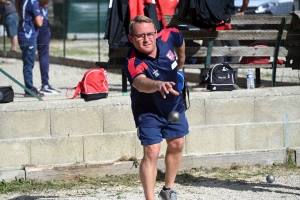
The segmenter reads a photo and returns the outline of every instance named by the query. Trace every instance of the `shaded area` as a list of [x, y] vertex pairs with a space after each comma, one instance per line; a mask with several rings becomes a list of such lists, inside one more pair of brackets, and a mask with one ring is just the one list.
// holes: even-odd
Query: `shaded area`
[[[299, 196], [300, 198], [300, 187], [296, 187], [280, 184], [272, 183], [272, 184], [265, 182], [252, 183], [242, 179], [243, 178], [239, 178], [239, 180], [233, 180], [217, 178], [210, 178], [201, 176], [199, 177], [194, 176], [189, 173], [183, 173], [178, 175], [177, 176], [175, 183], [176, 181], [176, 183], [188, 186], [206, 187], [211, 188], [223, 188], [231, 190], [243, 191], [262, 192], [268, 192], [272, 193], [273, 192], [288, 195], [292, 195]], [[164, 172], [158, 170], [157, 178], [157, 182], [158, 181], [164, 182], [165, 173], [162, 173]], [[249, 173], [248, 176], [253, 176], [253, 174]], [[294, 190], [292, 191], [282, 191], [284, 190]]]
[[20, 196], [8, 199], [9, 200], [31, 200], [46, 199], [51, 199], [60, 197], [58, 196], [34, 196], [26, 195], [22, 195]]

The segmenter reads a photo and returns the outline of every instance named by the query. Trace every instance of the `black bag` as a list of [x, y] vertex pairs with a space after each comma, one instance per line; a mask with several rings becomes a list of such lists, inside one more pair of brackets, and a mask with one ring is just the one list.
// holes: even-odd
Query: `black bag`
[[235, 81], [235, 74], [233, 69], [226, 63], [220, 63], [213, 66], [209, 71], [207, 75], [208, 82], [207, 87], [208, 90], [215, 91], [231, 91], [234, 89]]
[[6, 103], [13, 102], [14, 96], [14, 92], [12, 88], [12, 86], [0, 86], [0, 103]]
[[223, 25], [230, 22], [231, 13], [234, 9], [234, 1], [232, 0], [192, 0], [191, 3], [190, 7], [194, 9], [191, 13], [192, 13], [192, 25], [193, 25], [200, 28], [212, 28], [221, 25]]

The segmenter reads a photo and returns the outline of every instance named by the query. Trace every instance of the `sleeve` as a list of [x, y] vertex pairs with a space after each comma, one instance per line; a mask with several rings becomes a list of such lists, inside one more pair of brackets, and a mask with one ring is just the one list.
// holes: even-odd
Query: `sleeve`
[[135, 59], [136, 58], [130, 58], [125, 64], [124, 70], [129, 82], [130, 82], [130, 85], [136, 77], [141, 74], [146, 74], [145, 72], [148, 68], [147, 64], [144, 62], [140, 62]]
[[158, 33], [158, 37], [161, 37], [161, 40], [164, 42], [166, 42], [170, 40], [173, 40], [174, 46], [175, 47], [181, 47], [183, 43], [184, 39], [182, 34], [178, 29], [173, 27], [174, 28], [170, 28], [164, 29]]
[[184, 39], [182, 34], [177, 28], [173, 28], [172, 27], [173, 31], [171, 31], [171, 35], [173, 36], [174, 40], [174, 47], [181, 47], [183, 44]]
[[39, 2], [36, 0], [34, 1], [32, 1], [32, 12], [33, 18], [36, 18], [38, 16], [42, 16], [42, 14], [40, 9]]

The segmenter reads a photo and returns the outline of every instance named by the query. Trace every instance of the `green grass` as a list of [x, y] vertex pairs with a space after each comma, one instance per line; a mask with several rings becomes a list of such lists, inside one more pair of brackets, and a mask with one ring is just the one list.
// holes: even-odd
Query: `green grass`
[[69, 190], [81, 188], [88, 188], [93, 189], [105, 186], [110, 186], [114, 187], [119, 185], [128, 186], [136, 186], [140, 185], [139, 180], [139, 174], [130, 174], [132, 175], [114, 176], [107, 176], [100, 178], [79, 177], [78, 179], [70, 181], [54, 181], [40, 182], [32, 180], [26, 182], [23, 178], [14, 180], [15, 181], [7, 182], [3, 179], [0, 183], [0, 194], [5, 194], [11, 192], [20, 192], [25, 193], [33, 191], [51, 190], [52, 189], [54, 190], [65, 189]]
[[[66, 57], [74, 57], [78, 56], [78, 59], [88, 57], [93, 56], [97, 58], [98, 52], [98, 42], [95, 40], [85, 40], [87, 41], [79, 40], [74, 41], [72, 40], [66, 40], [64, 45], [63, 40], [56, 40], [52, 39], [50, 42], [50, 55], [52, 56], [63, 57], [64, 53], [64, 47], [65, 45], [65, 53]], [[102, 56], [104, 57], [108, 57], [108, 44], [104, 42], [103, 41], [100, 45], [100, 51]], [[6, 51], [9, 51], [11, 46], [9, 38], [5, 38], [5, 47]], [[0, 37], [0, 50], [4, 50], [4, 46], [3, 37]]]
[[[66, 56], [81, 56], [79, 57], [92, 56], [97, 55], [98, 49], [98, 43], [95, 41], [75, 42], [77, 41], [66, 40], [65, 47], [65, 52]], [[53, 56], [58, 56], [62, 57], [64, 53], [64, 48], [63, 41], [57, 40], [52, 40], [50, 44], [50, 55]], [[100, 48], [104, 48], [103, 46]], [[107, 47], [108, 49], [108, 44]]]
[[9, 182], [4, 181], [6, 180], [2, 180], [0, 183], [0, 192], [1, 194], [11, 192], [17, 192], [15, 191], [21, 192], [25, 192], [42, 190], [49, 189], [63, 189], [61, 188], [69, 189], [73, 188], [76, 184], [74, 183], [68, 182], [70, 183], [62, 183], [51, 181], [46, 182], [42, 183], [39, 183], [35, 181], [26, 181], [23, 179], [16, 179], [16, 180]]
[[[179, 172], [177, 176], [176, 183], [181, 184], [196, 184], [203, 180], [222, 180], [228, 182], [245, 182], [247, 181], [258, 182], [263, 179], [264, 180], [267, 174], [281, 175], [296, 174], [300, 175], [300, 167], [295, 165], [287, 164], [281, 165], [275, 164], [272, 166], [240, 166], [234, 165], [230, 168], [226, 169], [220, 168], [214, 168], [210, 169], [202, 168], [195, 168]], [[122, 186], [135, 187], [142, 186], [138, 174], [128, 174], [119, 176], [109, 175], [99, 178], [80, 177], [75, 180], [69, 181], [55, 181], [39, 182], [31, 180], [26, 182], [24, 179], [19, 179], [9, 182], [2, 180], [0, 183], [0, 194], [3, 194], [11, 192], [17, 192], [28, 193], [33, 191], [52, 190], [58, 190], [63, 189], [70, 190], [82, 188], [96, 189], [107, 186], [111, 187]], [[157, 183], [163, 183], [165, 174], [158, 170], [157, 179]]]

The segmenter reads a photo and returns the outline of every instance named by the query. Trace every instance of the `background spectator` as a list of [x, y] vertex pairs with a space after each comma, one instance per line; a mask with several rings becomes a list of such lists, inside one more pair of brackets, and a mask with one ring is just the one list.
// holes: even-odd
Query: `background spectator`
[[48, 15], [48, 8], [49, 0], [40, 0], [41, 13], [43, 17], [43, 23], [39, 30], [38, 36], [37, 39], [37, 48], [39, 59], [41, 78], [42, 85], [40, 91], [40, 92], [44, 94], [45, 95], [58, 94], [61, 92], [51, 87], [49, 83], [49, 47], [51, 35], [49, 20]]
[[[34, 66], [36, 49], [37, 44], [36, 44], [38, 33], [39, 27], [41, 27], [43, 22], [42, 15], [41, 16], [40, 6], [38, 1], [16, 0], [15, 3], [16, 10], [18, 14], [19, 18], [18, 33], [18, 40], [20, 48], [22, 52], [23, 70], [23, 74], [25, 85], [27, 88], [39, 96], [44, 96], [38, 90], [37, 88], [33, 86], [33, 75], [32, 71]], [[26, 91], [24, 97], [32, 97], [32, 95]]]
[[15, 4], [15, 0], [5, 1], [7, 0], [1, 0], [2, 4], [1, 6], [3, 11], [2, 13], [4, 20], [4, 25], [6, 29], [8, 37], [10, 37], [11, 43], [11, 51], [17, 51], [18, 41], [17, 33], [18, 19], [18, 15], [16, 11]]

